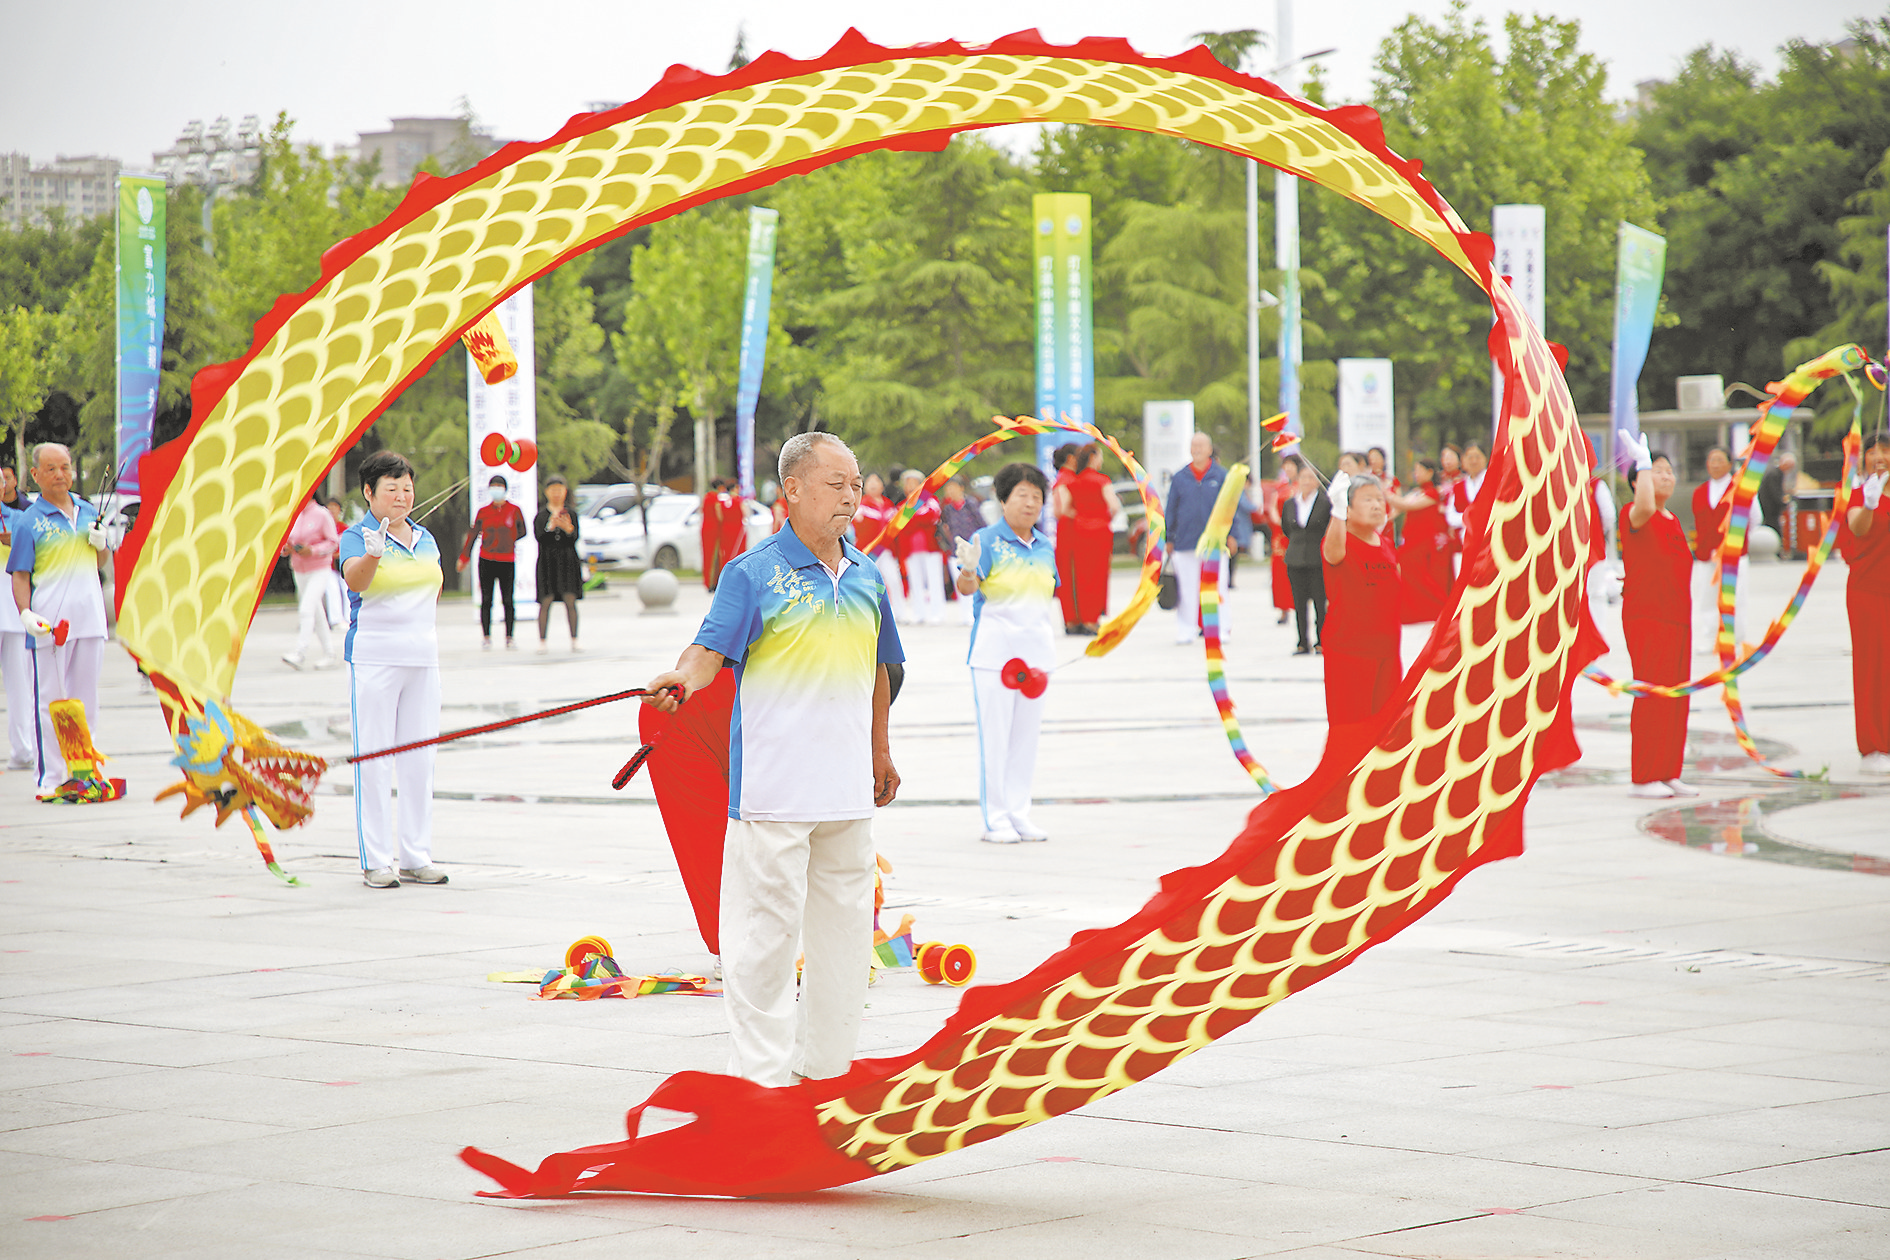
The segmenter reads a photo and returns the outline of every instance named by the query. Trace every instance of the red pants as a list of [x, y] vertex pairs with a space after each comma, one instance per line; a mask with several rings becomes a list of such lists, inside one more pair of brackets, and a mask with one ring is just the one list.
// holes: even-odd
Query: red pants
[[1327, 650], [1323, 657], [1325, 688], [1329, 728], [1363, 722], [1377, 713], [1387, 704], [1400, 677], [1400, 666], [1396, 651], [1389, 658], [1345, 655]]
[[1090, 625], [1100, 623], [1107, 610], [1108, 585], [1113, 547], [1113, 533], [1108, 530], [1106, 521], [1079, 520], [1059, 521], [1058, 562], [1061, 585], [1059, 592], [1066, 622]]
[[1854, 708], [1857, 742], [1860, 755], [1877, 753], [1890, 754], [1890, 597], [1857, 591], [1847, 591], [1847, 604], [1851, 628], [1854, 686]]
[[[1690, 699], [1635, 697], [1631, 714], [1631, 778], [1634, 783], [1662, 782], [1682, 776]], [[1689, 626], [1674, 623], [1639, 619], [1624, 619], [1623, 628], [1635, 678], [1644, 682], [1668, 684], [1686, 682], [1691, 659]]]

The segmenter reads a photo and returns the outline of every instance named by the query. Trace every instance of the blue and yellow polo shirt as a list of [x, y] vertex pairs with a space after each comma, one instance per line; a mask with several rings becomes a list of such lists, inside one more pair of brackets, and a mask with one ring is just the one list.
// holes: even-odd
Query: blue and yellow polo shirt
[[99, 551], [92, 546], [86, 535], [99, 516], [95, 507], [76, 495], [71, 496], [75, 516], [70, 518], [43, 496], [9, 521], [13, 539], [6, 564], [8, 573], [26, 572], [32, 576], [33, 592], [30, 607], [53, 623], [69, 622], [68, 639], [105, 637], [107, 630], [99, 568]]
[[[431, 533], [414, 523], [412, 545], [404, 544], [390, 533], [373, 581], [364, 592], [347, 591], [351, 622], [345, 640], [344, 658], [354, 664], [429, 666], [438, 665], [436, 608], [443, 582], [440, 551]], [[340, 563], [365, 555], [364, 532], [382, 528], [371, 512], [339, 537]]]
[[973, 598], [973, 629], [967, 660], [973, 668], [1001, 669], [1011, 658], [1020, 658], [1032, 668], [1049, 669], [1054, 665], [1054, 629], [1060, 621], [1055, 598], [1058, 582], [1054, 545], [1040, 529], [1033, 528], [1030, 539], [1021, 539], [1002, 518], [974, 534], [981, 548], [978, 568], [981, 586]]
[[731, 561], [721, 573], [711, 608], [694, 642], [725, 657], [736, 669], [737, 691], [730, 728], [729, 818], [750, 821], [823, 821], [868, 818], [874, 814], [871, 736], [873, 693], [879, 665], [904, 661], [885, 586], [873, 562], [853, 544], [843, 543], [843, 561], [837, 578], [785, 524], [782, 530]]

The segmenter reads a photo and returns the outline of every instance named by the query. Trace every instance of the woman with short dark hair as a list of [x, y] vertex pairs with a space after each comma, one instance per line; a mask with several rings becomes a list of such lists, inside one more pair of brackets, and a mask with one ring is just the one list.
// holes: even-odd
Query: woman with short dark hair
[[551, 604], [561, 602], [565, 605], [572, 653], [579, 652], [577, 601], [582, 598], [583, 573], [577, 550], [579, 530], [574, 513], [568, 507], [569, 484], [562, 475], [552, 475], [543, 485], [544, 505], [538, 513], [534, 525], [534, 534], [539, 546], [536, 574], [538, 613], [539, 654], [546, 654]]
[[[431, 738], [440, 732], [440, 690], [436, 622], [443, 577], [439, 547], [429, 532], [409, 518], [414, 502], [415, 467], [397, 452], [381, 451], [367, 457], [359, 471], [368, 514], [340, 536], [339, 551], [351, 615], [343, 653], [349, 665], [354, 754]], [[396, 889], [402, 881], [429, 885], [446, 884], [448, 876], [430, 861], [435, 749], [430, 747], [354, 764], [358, 850], [367, 886]], [[392, 830], [388, 827], [396, 781], [400, 799]]]
[[1053, 669], [1057, 576], [1055, 547], [1037, 526], [1050, 485], [1040, 468], [1022, 462], [1006, 465], [994, 478], [994, 494], [1003, 509], [999, 521], [956, 545], [960, 568], [955, 587], [961, 596], [974, 597], [974, 623], [968, 655], [980, 745], [980, 800], [984, 841], [998, 843], [1045, 840], [1048, 836], [1029, 817], [1036, 750], [1044, 706], [1041, 687], [1031, 696], [1005, 675], [1005, 665], [1015, 658], [1034, 671]]

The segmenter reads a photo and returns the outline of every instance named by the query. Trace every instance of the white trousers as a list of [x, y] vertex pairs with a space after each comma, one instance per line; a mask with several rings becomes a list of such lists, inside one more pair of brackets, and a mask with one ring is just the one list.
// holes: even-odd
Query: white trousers
[[[1695, 559], [1692, 570], [1692, 592], [1693, 602], [1692, 625], [1695, 653], [1711, 653], [1719, 625], [1718, 598], [1719, 567], [1716, 562], [1705, 562]], [[1742, 556], [1738, 562], [1734, 623], [1735, 644], [1742, 644], [1751, 641], [1747, 616], [1747, 558]]]
[[[388, 868], [415, 869], [429, 865], [432, 827], [432, 797], [437, 747], [431, 747], [354, 764], [354, 793], [359, 855], [364, 871]], [[437, 666], [350, 665], [353, 752], [357, 754], [436, 736], [440, 729], [440, 678]], [[390, 795], [397, 782], [399, 793], [397, 816], [390, 827], [390, 815], [396, 812]]]
[[307, 573], [297, 570], [293, 574], [298, 600], [299, 627], [295, 656], [306, 659], [312, 639], [319, 640], [323, 659], [333, 658], [329, 619], [326, 607], [326, 602], [334, 585], [327, 570], [319, 570]]
[[[1201, 580], [1201, 562], [1197, 551], [1176, 551], [1172, 557], [1172, 569], [1177, 578], [1176, 633], [1177, 642], [1193, 642], [1199, 635], [1199, 595]], [[1226, 586], [1226, 558], [1222, 556], [1218, 585], [1220, 598], [1218, 614], [1221, 633], [1225, 638], [1230, 630], [1229, 603]]]
[[1021, 691], [1004, 687], [1000, 670], [973, 667], [971, 671], [980, 745], [980, 802], [984, 828], [987, 833], [1034, 830], [1029, 815], [1039, 733], [1047, 696], [1027, 699]]
[[913, 622], [931, 625], [942, 624], [945, 612], [943, 555], [936, 552], [913, 552], [907, 559], [907, 570], [913, 586], [908, 613]]
[[[874, 858], [871, 819], [812, 822], [730, 821], [727, 827], [720, 906], [720, 938], [725, 1004], [732, 1041], [728, 1073], [772, 1088], [790, 1085], [794, 1074], [821, 1080], [847, 1072], [859, 1040], [870, 965]], [[797, 940], [804, 959], [798, 1004], [795, 992]]]
[[64, 646], [56, 646], [50, 635], [39, 639], [28, 669], [36, 669], [38, 728], [35, 755], [37, 791], [43, 794], [60, 786], [69, 778], [49, 711], [50, 702], [61, 699], [77, 699], [83, 704], [88, 726], [96, 730], [97, 696], [104, 641], [102, 637], [68, 639]]
[[907, 624], [911, 619], [898, 559], [888, 551], [875, 557], [875, 564], [887, 588], [889, 605], [896, 623]]
[[8, 739], [11, 761], [16, 768], [34, 765], [36, 749], [35, 736], [36, 724], [32, 667], [26, 635], [22, 632], [0, 632], [0, 674], [4, 674], [6, 695]]

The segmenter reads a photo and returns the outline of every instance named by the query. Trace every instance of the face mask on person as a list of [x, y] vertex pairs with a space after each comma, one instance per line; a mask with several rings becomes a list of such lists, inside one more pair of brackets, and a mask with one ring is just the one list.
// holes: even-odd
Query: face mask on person
[[495, 486], [489, 489], [489, 500], [494, 506], [505, 502], [507, 495], [506, 488]]

